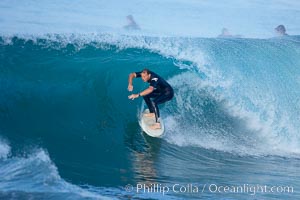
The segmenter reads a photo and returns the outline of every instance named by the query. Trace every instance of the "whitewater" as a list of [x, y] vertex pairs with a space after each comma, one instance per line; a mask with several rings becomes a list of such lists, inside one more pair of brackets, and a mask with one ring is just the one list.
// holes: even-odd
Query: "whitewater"
[[[300, 134], [300, 39], [299, 35], [300, 5], [297, 1], [213, 1], [126, 1], [73, 1], [4, 1], [0, 3], [0, 199], [231, 199], [296, 199], [300, 197]], [[128, 100], [127, 82], [129, 73], [144, 69], [149, 68], [163, 77], [173, 86], [175, 94], [174, 99], [159, 108], [167, 130], [161, 139], [152, 138], [144, 134], [138, 124], [138, 117], [143, 105], [142, 98], [132, 101]], [[129, 14], [133, 15], [142, 30], [125, 30], [126, 18]], [[285, 24], [289, 36], [278, 38], [273, 29], [280, 24]], [[222, 38], [218, 36], [224, 26], [239, 37]], [[134, 92], [142, 91], [148, 86], [140, 80], [134, 80]], [[147, 186], [144, 190], [137, 188]]]

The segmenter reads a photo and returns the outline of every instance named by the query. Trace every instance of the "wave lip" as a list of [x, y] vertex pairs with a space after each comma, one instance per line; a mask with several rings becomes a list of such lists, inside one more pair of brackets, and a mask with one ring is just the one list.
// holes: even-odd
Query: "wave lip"
[[0, 160], [2, 159], [6, 159], [9, 155], [11, 151], [11, 147], [7, 144], [7, 142], [0, 138]]

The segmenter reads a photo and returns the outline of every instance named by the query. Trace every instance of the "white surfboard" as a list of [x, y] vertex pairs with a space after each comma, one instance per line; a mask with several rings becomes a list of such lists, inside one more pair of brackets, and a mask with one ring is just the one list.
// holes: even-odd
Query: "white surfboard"
[[145, 112], [146, 113], [149, 113], [149, 109], [146, 109], [142, 114], [141, 112], [140, 120], [139, 122], [141, 127], [145, 133], [152, 137], [160, 137], [164, 132], [164, 125], [162, 119], [160, 119], [161, 127], [161, 129], [154, 129], [154, 130], [149, 127], [155, 123], [155, 118], [144, 117]]

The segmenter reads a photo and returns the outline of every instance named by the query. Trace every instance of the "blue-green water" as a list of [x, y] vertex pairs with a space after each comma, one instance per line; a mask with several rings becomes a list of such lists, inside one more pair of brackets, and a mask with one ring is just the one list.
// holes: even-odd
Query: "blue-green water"
[[[98, 35], [92, 39], [89, 35], [46, 35], [38, 38], [23, 37], [1, 37], [0, 44], [0, 198], [5, 199], [101, 199], [105, 198], [124, 199], [299, 199], [300, 140], [299, 136], [300, 104], [300, 41], [299, 37], [291, 37], [284, 39], [233, 39], [167, 38]], [[151, 138], [144, 134], [139, 126], [137, 117], [142, 105], [141, 99], [133, 101], [128, 100], [127, 81], [129, 72], [142, 70], [145, 66], [167, 79], [174, 88], [175, 98], [161, 107], [161, 114], [166, 126], [166, 132], [162, 138]], [[134, 80], [134, 91], [140, 91], [148, 86], [140, 80]], [[139, 189], [145, 183], [150, 189]], [[273, 185], [279, 190], [271, 192]], [[231, 190], [223, 190], [226, 185]]]

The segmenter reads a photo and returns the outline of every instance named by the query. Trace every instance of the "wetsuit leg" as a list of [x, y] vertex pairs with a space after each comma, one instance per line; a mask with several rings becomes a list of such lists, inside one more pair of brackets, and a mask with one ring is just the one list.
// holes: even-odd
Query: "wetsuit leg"
[[152, 100], [149, 98], [154, 98], [159, 96], [161, 94], [157, 93], [150, 93], [150, 94], [143, 96], [143, 98], [150, 112], [151, 113], [155, 113], [155, 108], [153, 104], [152, 105]]
[[166, 102], [167, 101], [171, 100], [172, 99], [174, 95], [173, 91], [166, 91], [166, 92], [160, 95], [153, 99], [155, 100], [151, 101], [152, 105], [152, 107], [154, 108], [155, 118], [156, 116], [156, 121], [157, 123], [160, 116], [160, 114], [159, 110], [158, 105]]

